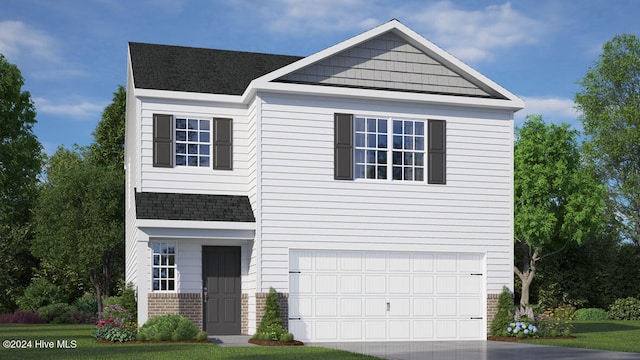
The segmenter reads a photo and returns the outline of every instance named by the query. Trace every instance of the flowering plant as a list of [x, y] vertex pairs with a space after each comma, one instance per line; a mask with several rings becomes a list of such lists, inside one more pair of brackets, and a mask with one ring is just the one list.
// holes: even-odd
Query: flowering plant
[[96, 340], [100, 340], [117, 341], [121, 342], [134, 340], [137, 330], [137, 324], [131, 322], [131, 315], [119, 305], [117, 304], [105, 307], [103, 313], [103, 318], [97, 321], [93, 330], [93, 335]]
[[543, 313], [537, 316], [537, 320], [542, 333], [546, 336], [558, 336], [560, 335], [569, 336], [573, 330], [573, 325], [572, 323], [575, 311], [575, 307], [568, 305], [560, 306], [556, 308], [549, 308]]
[[508, 336], [515, 337], [534, 337], [538, 336], [538, 329], [533, 323], [526, 321], [517, 321], [519, 322], [510, 323], [510, 325], [507, 329]]

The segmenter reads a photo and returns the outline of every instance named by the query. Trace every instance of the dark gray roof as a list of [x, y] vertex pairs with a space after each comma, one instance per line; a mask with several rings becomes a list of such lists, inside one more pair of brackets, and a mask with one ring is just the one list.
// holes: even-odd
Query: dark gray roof
[[129, 48], [133, 72], [134, 83], [136, 88], [218, 94], [241, 95], [252, 80], [297, 61], [303, 57], [280, 55], [186, 47], [129, 42]]
[[255, 222], [254, 215], [248, 197], [244, 196], [218, 195], [192, 194], [160, 193], [152, 192], [136, 192], [135, 196], [136, 206], [136, 219], [176, 220], [209, 221], [244, 222]]

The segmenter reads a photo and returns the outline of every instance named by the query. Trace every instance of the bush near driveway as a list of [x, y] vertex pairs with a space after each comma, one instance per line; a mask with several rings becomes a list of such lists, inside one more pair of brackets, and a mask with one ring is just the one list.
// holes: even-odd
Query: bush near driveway
[[611, 306], [609, 310], [609, 317], [613, 320], [640, 320], [640, 300], [632, 297], [621, 299], [617, 299]]

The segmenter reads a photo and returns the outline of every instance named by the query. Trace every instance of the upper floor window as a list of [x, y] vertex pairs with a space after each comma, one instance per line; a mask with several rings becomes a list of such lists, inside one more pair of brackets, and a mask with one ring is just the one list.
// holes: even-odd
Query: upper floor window
[[354, 150], [355, 178], [404, 180], [411, 181], [424, 181], [425, 151], [425, 126], [424, 121], [370, 117], [355, 117], [355, 145]]
[[176, 290], [176, 264], [175, 260], [176, 252], [176, 246], [175, 242], [152, 242], [152, 262], [152, 291], [172, 291]]
[[175, 118], [175, 162], [176, 166], [190, 166], [209, 167], [211, 158], [211, 120]]

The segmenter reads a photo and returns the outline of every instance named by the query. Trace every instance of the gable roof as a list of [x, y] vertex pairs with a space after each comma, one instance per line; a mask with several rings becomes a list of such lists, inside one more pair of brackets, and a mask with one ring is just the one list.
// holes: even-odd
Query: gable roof
[[217, 94], [242, 95], [251, 81], [275, 70], [301, 59], [302, 57], [246, 52], [209, 49], [130, 42], [129, 47], [135, 88]]
[[167, 220], [212, 221], [235, 222], [256, 222], [248, 197], [244, 196], [220, 195], [163, 193], [149, 192], [135, 192], [136, 219]]

